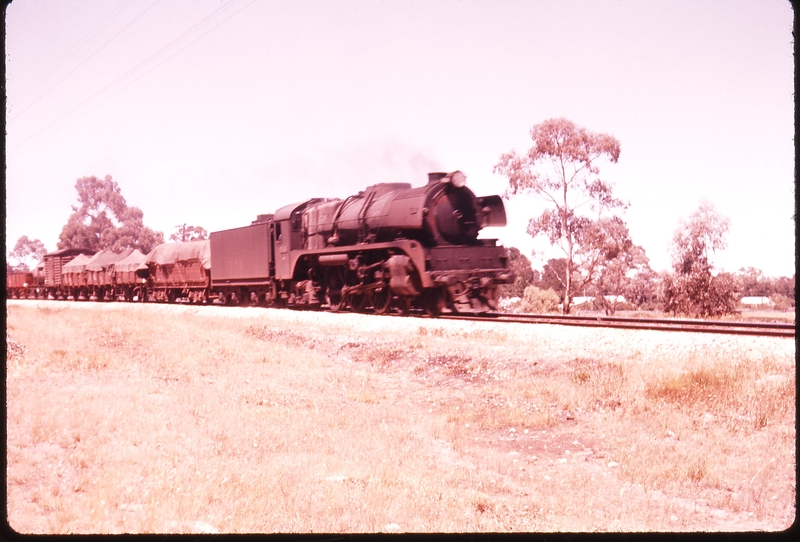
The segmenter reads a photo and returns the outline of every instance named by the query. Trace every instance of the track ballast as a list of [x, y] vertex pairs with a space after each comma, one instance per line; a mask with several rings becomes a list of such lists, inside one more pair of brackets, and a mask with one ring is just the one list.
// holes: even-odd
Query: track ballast
[[440, 317], [448, 319], [518, 323], [531, 323], [589, 327], [596, 327], [641, 330], [675, 331], [776, 337], [795, 338], [795, 325], [778, 323], [683, 319], [614, 317], [597, 315], [593, 316], [497, 313], [489, 313], [479, 316], [473, 316], [449, 314]]

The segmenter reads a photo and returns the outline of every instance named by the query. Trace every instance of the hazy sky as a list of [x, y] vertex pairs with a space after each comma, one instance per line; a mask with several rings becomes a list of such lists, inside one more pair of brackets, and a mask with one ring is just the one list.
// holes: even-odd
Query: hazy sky
[[[507, 180], [491, 171], [503, 152], [530, 148], [530, 127], [549, 118], [565, 117], [592, 131], [611, 134], [622, 143], [619, 164], [601, 164], [601, 176], [615, 185], [615, 195], [631, 203], [624, 215], [634, 242], [644, 247], [655, 270], [669, 268], [669, 244], [677, 225], [706, 199], [731, 220], [728, 248], [717, 255], [716, 264], [728, 271], [754, 265], [770, 276], [794, 274], [794, 192], [792, 10], [788, 0], [478, 1], [79, 0], [13, 0], [6, 13], [7, 127], [7, 251], [21, 235], [41, 239], [51, 251], [77, 200], [74, 186], [78, 177], [112, 175], [129, 204], [143, 209], [145, 224], [170, 236], [177, 224], [200, 225], [211, 231], [241, 226], [284, 205], [314, 197], [345, 197], [377, 182], [400, 181], [424, 185], [427, 172], [462, 170], [476, 195], [503, 193]], [[535, 268], [560, 253], [525, 234], [528, 219], [541, 213], [543, 202], [524, 196], [506, 203], [509, 226], [487, 232], [528, 255], [536, 248]]]

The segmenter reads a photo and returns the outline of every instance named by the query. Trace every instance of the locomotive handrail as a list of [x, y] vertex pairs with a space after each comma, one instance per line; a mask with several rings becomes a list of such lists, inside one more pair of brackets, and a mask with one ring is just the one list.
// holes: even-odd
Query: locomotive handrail
[[352, 195], [347, 197], [339, 207], [333, 219], [332, 224], [332, 232], [331, 236], [327, 240], [328, 245], [337, 245], [341, 239], [338, 234], [339, 226], [339, 220], [343, 211], [348, 204], [355, 200], [359, 196], [355, 195]]

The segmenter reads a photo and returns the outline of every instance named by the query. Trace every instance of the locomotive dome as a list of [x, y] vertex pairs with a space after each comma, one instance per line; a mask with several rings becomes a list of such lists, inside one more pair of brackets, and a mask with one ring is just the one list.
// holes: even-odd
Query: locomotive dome
[[465, 187], [467, 178], [465, 174], [459, 170], [457, 170], [451, 173], [440, 172], [428, 173], [429, 184], [437, 182], [449, 183], [458, 188]]

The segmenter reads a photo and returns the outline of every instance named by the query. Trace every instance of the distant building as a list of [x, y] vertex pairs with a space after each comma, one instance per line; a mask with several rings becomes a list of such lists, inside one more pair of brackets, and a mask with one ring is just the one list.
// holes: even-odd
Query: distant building
[[742, 305], [749, 306], [767, 306], [771, 307], [774, 306], [774, 302], [771, 301], [769, 297], [763, 296], [748, 296], [742, 298], [740, 302]]

